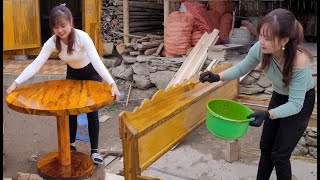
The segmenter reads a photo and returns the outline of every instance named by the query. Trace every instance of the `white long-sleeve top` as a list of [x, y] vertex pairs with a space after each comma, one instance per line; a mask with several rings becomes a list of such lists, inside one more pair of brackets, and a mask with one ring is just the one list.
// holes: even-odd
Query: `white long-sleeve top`
[[[79, 69], [85, 67], [91, 62], [94, 68], [101, 77], [109, 84], [115, 83], [113, 79], [106, 67], [105, 67], [98, 54], [94, 44], [92, 40], [89, 35], [85, 32], [79, 29], [75, 29], [75, 40], [73, 48], [74, 50], [72, 54], [70, 55], [67, 54], [67, 45], [60, 41], [61, 45], [61, 52], [58, 54], [61, 60], [66, 62], [69, 66], [75, 69]], [[18, 77], [15, 81], [20, 84], [27, 80], [37, 73], [50, 56], [52, 52], [57, 52], [55, 45], [56, 37], [58, 36], [54, 35], [48, 39], [43, 46], [39, 54], [33, 62], [29, 65], [26, 68]]]

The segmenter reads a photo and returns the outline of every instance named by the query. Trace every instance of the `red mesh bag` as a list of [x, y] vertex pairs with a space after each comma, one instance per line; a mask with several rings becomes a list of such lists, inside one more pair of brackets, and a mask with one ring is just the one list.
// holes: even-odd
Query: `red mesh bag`
[[166, 56], [178, 56], [186, 54], [187, 49], [191, 47], [191, 38], [194, 22], [194, 18], [191, 13], [185, 12], [173, 11], [168, 17], [167, 22], [164, 31], [164, 46], [163, 55]]
[[232, 13], [234, 10], [234, 3], [233, 1], [221, 0], [209, 0], [208, 3], [208, 9], [212, 11], [215, 11], [221, 14], [222, 15], [224, 15], [226, 13]]
[[221, 40], [224, 41], [229, 39], [229, 34], [231, 30], [232, 26], [232, 20], [233, 18], [231, 14], [230, 13], [226, 13], [228, 14], [225, 14], [221, 17], [220, 22], [220, 31], [219, 35]]
[[207, 13], [207, 8], [204, 4], [196, 2], [183, 2], [182, 4], [186, 7], [186, 11], [190, 13], [194, 16], [195, 19], [194, 24], [194, 29], [195, 27], [199, 30], [210, 33], [211, 28], [210, 27], [209, 25], [210, 23], [209, 17]]
[[210, 20], [211, 29], [213, 30], [214, 29], [219, 29], [220, 25], [220, 20], [222, 15], [216, 11], [208, 11], [208, 15]]
[[209, 16], [206, 5], [198, 2], [185, 2], [181, 3], [185, 6], [187, 12], [191, 13], [194, 17], [194, 23], [192, 35], [191, 44], [194, 47], [204, 33], [206, 32], [211, 33], [213, 29], [212, 28], [211, 22]]

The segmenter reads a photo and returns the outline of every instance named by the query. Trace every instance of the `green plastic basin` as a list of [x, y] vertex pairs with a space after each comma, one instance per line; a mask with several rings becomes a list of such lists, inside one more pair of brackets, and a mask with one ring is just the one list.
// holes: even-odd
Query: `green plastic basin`
[[206, 125], [209, 131], [214, 135], [220, 138], [230, 140], [234, 140], [239, 138], [243, 136], [247, 131], [250, 121], [254, 120], [253, 118], [247, 119], [247, 116], [253, 112], [251, 109], [245, 106], [240, 103], [227, 99], [214, 99], [207, 102], [207, 110]]

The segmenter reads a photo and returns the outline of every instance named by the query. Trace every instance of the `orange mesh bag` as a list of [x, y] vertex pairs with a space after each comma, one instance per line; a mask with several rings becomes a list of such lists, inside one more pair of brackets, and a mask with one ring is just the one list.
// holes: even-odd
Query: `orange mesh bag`
[[232, 26], [232, 20], [233, 18], [231, 14], [230, 13], [226, 13], [228, 14], [225, 14], [221, 17], [220, 22], [220, 34], [219, 32], [220, 39], [222, 42], [226, 40], [229, 40], [229, 34], [231, 30]]
[[192, 35], [191, 42], [191, 46], [195, 46], [204, 33], [204, 32], [201, 31], [201, 30], [197, 30], [193, 32]]
[[186, 12], [174, 11], [168, 16], [167, 22], [164, 31], [164, 46], [163, 55], [166, 56], [178, 56], [186, 54], [187, 49], [191, 47], [191, 38], [194, 22], [194, 18], [191, 13]]

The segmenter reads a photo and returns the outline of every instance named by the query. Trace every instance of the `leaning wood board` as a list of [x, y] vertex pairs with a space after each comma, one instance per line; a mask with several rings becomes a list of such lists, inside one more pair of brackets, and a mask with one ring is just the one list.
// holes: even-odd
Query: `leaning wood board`
[[166, 88], [167, 89], [171, 86], [173, 86], [179, 83], [183, 82], [183, 80], [188, 79], [199, 71], [206, 60], [208, 47], [215, 43], [217, 41], [219, 30], [215, 29], [210, 34], [206, 33], [203, 34], [201, 38], [197, 43], [195, 47], [192, 49], [190, 53], [185, 60], [182, 65], [169, 83]]

